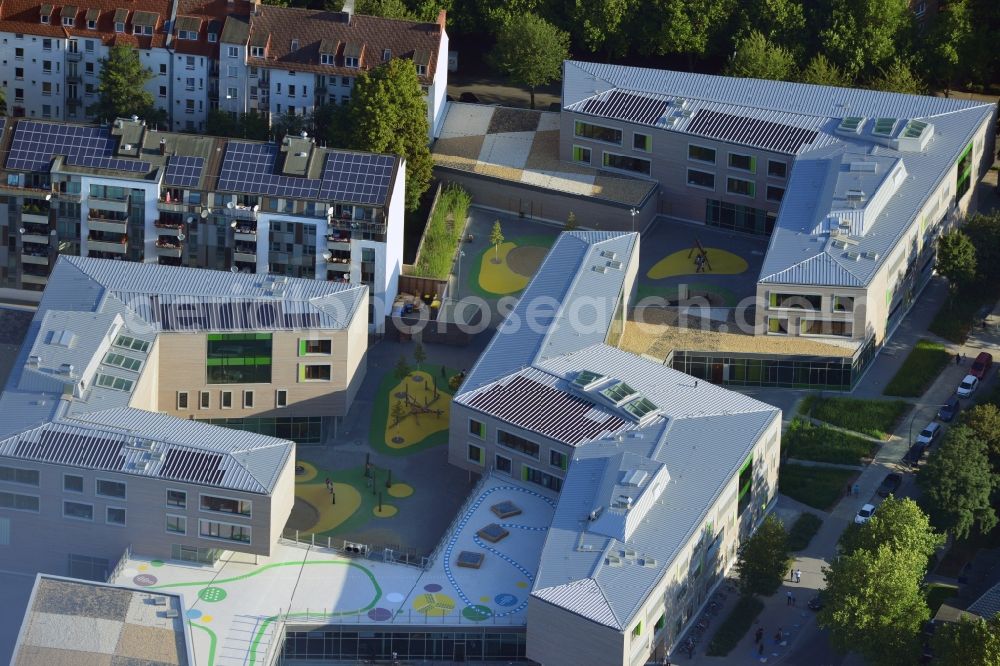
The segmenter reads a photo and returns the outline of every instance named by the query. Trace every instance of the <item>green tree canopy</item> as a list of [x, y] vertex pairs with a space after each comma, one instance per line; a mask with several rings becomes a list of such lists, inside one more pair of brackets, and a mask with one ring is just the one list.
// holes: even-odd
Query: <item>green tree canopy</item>
[[870, 81], [866, 87], [874, 90], [910, 94], [923, 94], [925, 86], [922, 81], [916, 76], [908, 65], [901, 61], [894, 61]]
[[925, 467], [918, 476], [917, 480], [924, 492], [923, 501], [935, 526], [950, 531], [957, 538], [967, 538], [974, 527], [984, 535], [996, 526], [998, 519], [990, 498], [997, 485], [997, 478], [991, 469], [986, 443], [979, 439], [971, 428], [960, 425], [950, 429], [940, 447], [932, 453]]
[[774, 593], [780, 586], [788, 567], [789, 551], [787, 540], [787, 533], [781, 521], [772, 514], [767, 516], [755, 533], [741, 546], [735, 567], [739, 580], [738, 585], [742, 593], [767, 596]]
[[790, 80], [794, 78], [795, 60], [790, 51], [770, 42], [761, 32], [753, 31], [745, 38], [740, 40], [725, 72], [728, 76], [763, 79], [780, 80]]
[[533, 13], [527, 13], [511, 19], [499, 32], [494, 53], [494, 63], [500, 71], [509, 75], [513, 82], [528, 87], [531, 98], [531, 109], [535, 108], [535, 91], [537, 87], [561, 79], [562, 62], [569, 57], [569, 35]]
[[426, 104], [423, 99], [419, 80], [413, 62], [407, 59], [395, 58], [374, 69], [358, 76], [347, 111], [342, 117], [351, 123], [343, 129], [337, 125], [329, 130], [328, 137], [332, 144], [363, 151], [401, 155], [406, 161], [406, 178], [405, 197], [407, 210], [415, 210], [419, 205], [420, 198], [429, 186], [433, 166], [428, 146], [429, 132]]
[[886, 68], [905, 52], [913, 27], [913, 16], [907, 0], [831, 0], [829, 15], [819, 36], [821, 45], [835, 63], [851, 76], [865, 76]]
[[920, 630], [930, 614], [921, 584], [927, 561], [920, 553], [897, 550], [887, 544], [881, 544], [874, 551], [863, 548], [837, 558], [824, 572], [826, 579], [825, 606], [817, 615], [819, 625], [830, 630], [831, 642], [840, 652], [857, 651], [875, 666], [889, 666], [917, 663]]
[[799, 82], [817, 85], [845, 87], [850, 87], [852, 83], [851, 79], [838, 67], [829, 61], [822, 53], [814, 56], [800, 73]]
[[953, 230], [939, 238], [935, 270], [949, 280], [950, 286], [954, 291], [972, 282], [976, 275], [977, 258], [976, 249], [967, 235], [960, 230]]
[[118, 45], [111, 48], [107, 57], [101, 60], [98, 88], [99, 100], [87, 110], [98, 120], [104, 120], [135, 115], [153, 122], [163, 114], [155, 110], [153, 95], [143, 87], [154, 76], [151, 70], [142, 66], [137, 50], [129, 46]]
[[932, 640], [933, 651], [935, 656], [934, 663], [943, 666], [989, 666], [1000, 664], [1000, 617], [995, 616], [989, 619], [962, 620], [956, 623], [944, 623], [937, 627]]
[[930, 557], [945, 540], [944, 535], [935, 532], [928, 517], [912, 499], [890, 497], [883, 502], [869, 520], [861, 525], [852, 524], [843, 534], [840, 541], [844, 554], [851, 554], [862, 548], [875, 552], [879, 545], [885, 544], [896, 550], [913, 553], [922, 557], [925, 566]]

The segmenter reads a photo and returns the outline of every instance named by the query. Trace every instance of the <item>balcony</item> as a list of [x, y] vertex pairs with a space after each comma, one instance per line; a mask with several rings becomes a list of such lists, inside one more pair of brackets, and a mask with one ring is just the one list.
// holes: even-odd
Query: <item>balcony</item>
[[89, 252], [104, 252], [125, 255], [127, 248], [127, 244], [124, 239], [121, 241], [115, 242], [104, 240], [95, 240], [87, 239], [86, 246]]
[[42, 285], [47, 285], [48, 276], [29, 274], [31, 273], [23, 273], [21, 277], [22, 283]]
[[181, 257], [182, 253], [182, 246], [180, 242], [175, 240], [160, 237], [155, 243], [156, 251], [159, 256], [168, 257]]

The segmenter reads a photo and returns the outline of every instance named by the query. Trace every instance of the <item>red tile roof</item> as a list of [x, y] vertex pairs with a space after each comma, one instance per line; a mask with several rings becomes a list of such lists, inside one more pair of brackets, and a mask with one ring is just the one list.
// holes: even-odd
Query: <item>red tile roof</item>
[[[360, 70], [372, 69], [382, 63], [383, 50], [389, 49], [392, 57], [414, 58], [415, 52], [428, 61], [426, 71], [421, 78], [424, 83], [431, 83], [437, 63], [437, 56], [443, 32], [443, 15], [440, 23], [425, 23], [358, 15], [350, 16], [350, 23], [346, 23], [346, 15], [339, 12], [321, 11], [265, 5], [261, 7], [261, 14], [251, 19], [251, 39], [270, 40], [265, 58], [248, 58], [248, 63], [256, 66], [287, 69], [333, 75], [356, 75], [359, 69], [343, 67], [345, 48], [356, 48], [362, 51]], [[320, 61], [320, 42], [338, 44], [335, 65], [323, 65]], [[298, 41], [298, 50], [292, 50], [292, 40]]]
[[[140, 8], [136, 2], [128, 0], [71, 0], [65, 5], [54, 4], [49, 25], [40, 23], [40, 12], [41, 4], [33, 0], [4, 0], [0, 5], [0, 31], [58, 38], [76, 37], [98, 39], [106, 45], [127, 44], [140, 48], [163, 47], [166, 41], [165, 22], [170, 18], [171, 0], [143, 0]], [[132, 21], [136, 10], [158, 14], [157, 23], [152, 36], [132, 35]], [[126, 34], [115, 33], [114, 18], [115, 12], [120, 9], [127, 9]], [[62, 27], [62, 6], [73, 6], [78, 9], [73, 27]], [[92, 8], [100, 11], [96, 30], [87, 29], [87, 14]]]

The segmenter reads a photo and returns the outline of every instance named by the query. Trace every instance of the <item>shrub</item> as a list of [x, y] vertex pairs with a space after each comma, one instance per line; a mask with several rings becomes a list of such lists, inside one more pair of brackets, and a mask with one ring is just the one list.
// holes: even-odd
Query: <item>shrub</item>
[[884, 390], [885, 395], [908, 397], [920, 397], [948, 363], [951, 356], [942, 344], [927, 340], [921, 338], [909, 354], [899, 370]]
[[707, 650], [708, 656], [726, 656], [732, 651], [753, 625], [756, 618], [764, 608], [764, 602], [752, 596], [743, 596], [737, 602], [734, 608], [721, 623], [709, 643]]

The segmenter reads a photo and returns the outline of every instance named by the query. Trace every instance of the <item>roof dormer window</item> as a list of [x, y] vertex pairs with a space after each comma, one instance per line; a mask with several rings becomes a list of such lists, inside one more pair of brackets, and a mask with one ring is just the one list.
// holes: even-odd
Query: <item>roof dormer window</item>
[[47, 25], [50, 24], [51, 15], [53, 10], [52, 5], [41, 5], [40, 10], [40, 22]]

